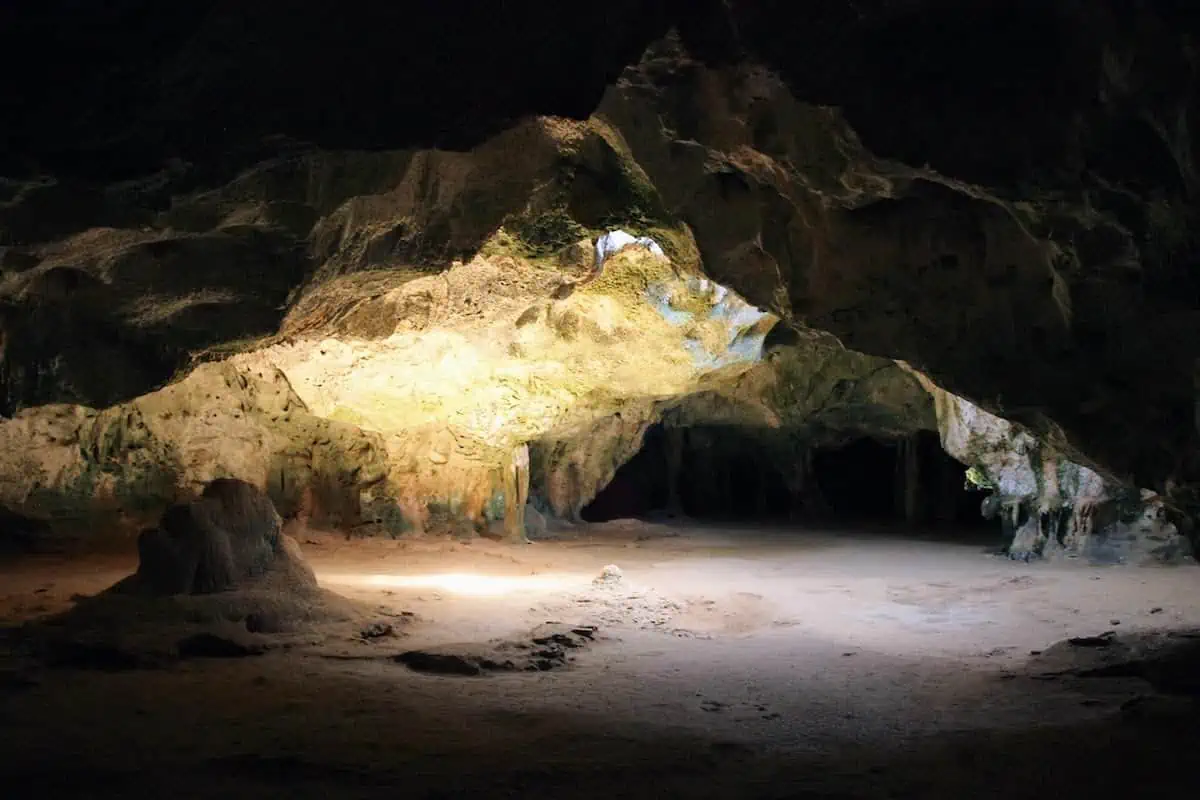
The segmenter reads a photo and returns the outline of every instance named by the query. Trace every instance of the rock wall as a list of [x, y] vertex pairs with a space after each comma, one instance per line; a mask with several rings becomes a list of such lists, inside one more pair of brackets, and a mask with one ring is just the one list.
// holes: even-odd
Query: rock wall
[[[637, 449], [638, 438], [658, 404], [694, 391], [710, 380], [725, 380], [758, 362], [771, 318], [675, 262], [654, 242], [617, 248], [584, 267], [543, 260], [500, 232], [482, 256], [435, 276], [417, 270], [383, 271], [328, 280], [297, 301], [278, 336], [236, 355], [203, 364], [165, 388], [103, 410], [61, 404], [24, 409], [0, 425], [6, 483], [0, 501], [11, 510], [60, 530], [132, 529], [217, 476], [239, 478], [269, 491], [282, 512], [351, 531], [432, 532], [474, 535], [503, 520], [518, 534], [530, 478], [522, 462], [527, 442], [536, 442], [537, 484], [555, 512], [571, 516], [609, 480], [615, 468]], [[583, 432], [594, 432], [594, 450], [541, 457], [542, 445]], [[587, 480], [577, 487], [565, 478], [581, 469]], [[627, 436], [623, 414], [635, 427]]]
[[[390, 490], [369, 498], [370, 518], [421, 528], [436, 495], [473, 520], [491, 504], [515, 444], [586, 430], [630, 401], [661, 402], [716, 389], [755, 363], [773, 317], [881, 358], [902, 358], [943, 387], [1008, 420], [1070, 464], [1087, 464], [1112, 485], [1154, 486], [1175, 513], [1192, 510], [1200, 483], [1194, 237], [1196, 172], [1189, 129], [1196, 98], [1189, 18], [1172, 4], [993, 3], [979, 17], [943, 3], [878, 1], [828, 8], [803, 26], [780, 26], [772, 4], [733, 2], [645, 7], [637, 34], [595, 30], [596, 75], [565, 57], [587, 94], [509, 59], [519, 78], [472, 110], [487, 122], [470, 131], [417, 114], [404, 121], [362, 87], [381, 88], [375, 69], [336, 85], [338, 113], [311, 114], [310, 98], [294, 94], [303, 38], [262, 31], [296, 59], [263, 73], [205, 66], [218, 46], [221, 64], [262, 63], [265, 49], [236, 42], [242, 13], [229, 4], [189, 34], [177, 59], [158, 49], [121, 48], [125, 69], [60, 79], [139, 84], [113, 108], [75, 107], [63, 97], [110, 97], [110, 92], [48, 93], [41, 110], [6, 125], [0, 198], [0, 407], [15, 478], [12, 507], [65, 519], [87, 504], [69, 498], [157, 496], [201, 466], [173, 440], [189, 431], [159, 429], [142, 402], [175, 388], [194, 362], [257, 353], [237, 370], [282, 369], [313, 417], [345, 422], [382, 448], [394, 486], [411, 485], [405, 510]], [[488, 353], [498, 364], [528, 366], [539, 347], [568, 363], [582, 351], [607, 353], [572, 374], [473, 372], [498, 414], [460, 405], [445, 391], [395, 393], [373, 348], [386, 339], [411, 351], [413, 373], [451, 353]], [[595, 270], [591, 241], [616, 227], [656, 240], [670, 263], [627, 258], [626, 271]], [[314, 36], [348, 36], [355, 57], [393, 57], [396, 43], [370, 29], [366, 12], [326, 31], [303, 14], [287, 21]], [[1012, 497], [1091, 496], [1089, 474], [1065, 475], [1019, 453], [1032, 475], [1081, 489], [1020, 491]], [[248, 463], [273, 450], [237, 432], [222, 463]], [[448, 436], [488, 455], [438, 465]], [[906, 404], [865, 424], [910, 429], [915, 406]], [[559, 86], [553, 97], [517, 103], [526, 83]], [[359, 403], [361, 367], [375, 368], [375, 398]], [[426, 148], [448, 130], [461, 131], [462, 151]], [[682, 28], [618, 75], [675, 18]], [[208, 396], [185, 401], [192, 417], [218, 413]], [[30, 452], [50, 489], [22, 479]], [[633, 336], [649, 332], [654, 344], [623, 360]], [[179, 108], [212, 107], [210, 131]], [[783, 405], [754, 401], [740, 410], [777, 415]], [[567, 106], [578, 119], [521, 116]], [[261, 101], [288, 86], [292, 103]], [[321, 384], [325, 369], [353, 380]], [[345, 65], [322, 63], [322, 82]], [[1014, 81], [1012, 52], [1026, 52]], [[312, 464], [302, 451], [284, 460]]]
[[[838, 76], [771, 38], [758, 43], [776, 59], [808, 66], [779, 74], [747, 62], [715, 69], [670, 41], [651, 49], [605, 96], [596, 115], [613, 127], [657, 190], [667, 211], [691, 225], [708, 274], [791, 323], [832, 333], [849, 349], [906, 360], [950, 390], [1044, 437], [1057, 436], [1056, 444], [1072, 460], [1103, 464], [1126, 483], [1158, 487], [1177, 510], [1187, 506], [1198, 438], [1193, 419], [1196, 305], [1180, 299], [1196, 295], [1182, 265], [1194, 262], [1186, 230], [1191, 205], [1178, 188], [1147, 186], [1191, 159], [1160, 135], [1173, 129], [1163, 118], [1186, 119], [1196, 94], [1187, 89], [1174, 112], [1138, 107], [1146, 98], [1130, 87], [1173, 78], [1130, 54], [1154, 41], [1168, 61], [1179, 56], [1178, 44], [1147, 9], [1132, 46], [1099, 8], [1080, 34], [1030, 11], [1028, 34], [1071, 41], [1095, 34], [1107, 43], [1094, 50], [1077, 51], [1080, 84], [1069, 89], [1077, 116], [1054, 129], [1064, 137], [1051, 143], [1038, 128], [1011, 137], [1007, 121], [982, 130], [936, 94], [958, 67], [944, 61], [950, 50], [914, 51], [887, 32], [913, 25], [918, 39], [941, 28], [919, 3], [883, 12], [861, 43], [883, 37], [894, 68], [885, 69], [853, 48], [813, 51], [872, 75], [872, 84], [837, 83]], [[877, 86], [893, 86], [919, 108], [937, 108], [941, 115], [926, 117], [874, 95]], [[1119, 162], [1124, 146], [1155, 156], [1142, 175]], [[938, 64], [927, 83], [894, 84], [919, 64]], [[964, 36], [983, 35], [983, 25], [949, 13]], [[763, 21], [752, 4], [731, 4], [731, 17]], [[1062, 159], [1021, 151], [1037, 139]], [[828, 102], [801, 99], [795, 86], [814, 94], [825, 85]], [[1048, 13], [1086, 16], [1080, 7]], [[859, 99], [840, 108], [840, 91]], [[1117, 118], [1138, 129], [1113, 130]], [[931, 130], [928, 119], [955, 120]], [[1011, 171], [988, 169], [990, 157]], [[958, 99], [975, 109], [965, 89]], [[1045, 107], [1038, 99], [1020, 108]]]
[[166, 506], [195, 497], [206, 483], [218, 477], [237, 478], [267, 490], [283, 514], [294, 514], [301, 508], [318, 519], [340, 522], [346, 509], [357, 505], [357, 495], [385, 478], [387, 461], [382, 439], [352, 426], [312, 415], [279, 370], [244, 371], [225, 363], [203, 365], [179, 382], [127, 404], [99, 411], [81, 406], [58, 405], [26, 410], [0, 424], [0, 444], [7, 456], [0, 460], [0, 504], [24, 516], [47, 521], [60, 536], [94, 536], [133, 533], [153, 520]]
[[1167, 563], [1191, 560], [1192, 545], [1169, 519], [1161, 498], [1151, 492], [1123, 486], [1105, 478], [1088, 467], [1073, 462], [1024, 429], [938, 387], [925, 376], [913, 373], [934, 398], [942, 444], [945, 451], [968, 467], [967, 478], [990, 493], [981, 509], [987, 517], [999, 517], [1009, 538], [1008, 553], [1014, 559], [1070, 557], [1101, 563]]
[[582, 522], [580, 512], [611, 481], [617, 470], [640, 450], [647, 430], [661, 418], [662, 408], [654, 402], [629, 405], [586, 428], [573, 431], [566, 436], [545, 437], [532, 443], [530, 449], [531, 471], [531, 501], [538, 510], [548, 515], [572, 522]]

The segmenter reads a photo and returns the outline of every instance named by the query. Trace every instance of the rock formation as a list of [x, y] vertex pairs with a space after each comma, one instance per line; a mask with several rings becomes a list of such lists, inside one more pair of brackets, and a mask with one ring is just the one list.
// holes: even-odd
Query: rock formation
[[198, 500], [172, 507], [165, 512], [158, 527], [143, 531], [138, 538], [139, 566], [134, 579], [138, 588], [154, 595], [209, 594], [242, 588], [274, 571], [288, 572], [287, 582], [300, 589], [316, 589], [316, 577], [300, 557], [297, 542], [281, 533], [282, 522], [271, 501], [252, 485], [235, 479], [218, 479], [205, 487]]
[[[1191, 235], [1196, 177], [1188, 126], [1195, 104], [1190, 18], [1177, 3], [987, 3], [971, 12], [935, 0], [822, 3], [802, 28], [779, 25], [777, 3], [641, 3], [633, 33], [585, 18], [543, 42], [544, 7], [516, 3], [499, 26], [509, 48], [536, 41], [547, 60], [535, 70], [510, 59], [485, 81], [459, 85], [418, 56], [402, 68], [404, 93], [382, 78], [404, 49], [380, 34], [397, 23], [457, 51], [472, 38], [431, 36], [445, 23], [481, 25], [452, 4], [422, 17], [367, 3], [353, 14], [324, 5], [266, 26], [274, 48], [243, 46], [236, 32], [272, 12], [219, 3], [199, 17], [146, 16], [156, 48], [129, 48], [112, 70], [68, 79], [4, 131], [0, 226], [0, 504], [55, 531], [136, 530], [216, 477], [234, 477], [264, 488], [287, 517], [309, 496], [313, 521], [352, 529], [481, 531], [525, 508], [512, 454], [529, 448], [532, 505], [572, 519], [638, 448], [649, 425], [716, 421], [752, 427], [794, 464], [795, 492], [802, 492], [810, 449], [856, 433], [900, 438], [927, 429], [987, 487], [1014, 528], [1014, 555], [1076, 553], [1107, 559], [1180, 552], [1177, 534], [1199, 507], [1196, 273]], [[357, 61], [313, 68], [297, 42], [349, 35]], [[180, 123], [200, 106], [213, 108], [212, 131]], [[601, 238], [619, 230], [643, 244], [610, 251]], [[769, 331], [797, 337], [761, 359]], [[316, 100], [295, 91], [337, 86]], [[108, 18], [95, 10], [78, 30]]]

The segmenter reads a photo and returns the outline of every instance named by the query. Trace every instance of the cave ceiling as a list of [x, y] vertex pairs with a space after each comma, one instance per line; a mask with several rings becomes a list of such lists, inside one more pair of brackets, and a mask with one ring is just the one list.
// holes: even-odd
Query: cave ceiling
[[[301, 13], [285, 2], [80, 3], [48, 0], [0, 9], [0, 82], [7, 108], [0, 143], [0, 251], [3, 259], [4, 412], [59, 402], [107, 407], [172, 382], [194, 354], [278, 335], [349, 274], [405, 269], [414, 281], [472, 261], [506, 224], [525, 218], [524, 257], [564, 231], [536, 227], [548, 212], [565, 211], [575, 233], [593, 234], [618, 221], [659, 233], [681, 274], [695, 267], [793, 328], [826, 332], [854, 351], [903, 362], [939, 385], [1029, 429], [1067, 454], [1117, 479], [1165, 490], [1186, 506], [1200, 480], [1197, 441], [1200, 278], [1194, 238], [1197, 11], [1188, 2], [951, 2], [940, 0], [831, 0], [803, 5], [780, 2], [615, 2], [570, 9], [547, 2], [442, 2], [417, 12], [393, 2], [314, 2]], [[369, 296], [401, 298], [389, 283]]]

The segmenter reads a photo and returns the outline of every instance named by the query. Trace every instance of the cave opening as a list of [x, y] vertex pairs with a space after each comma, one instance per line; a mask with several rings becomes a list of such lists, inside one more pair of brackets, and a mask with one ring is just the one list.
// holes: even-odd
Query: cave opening
[[686, 518], [701, 521], [773, 524], [801, 522], [883, 524], [927, 527], [945, 525], [973, 531], [995, 526], [979, 513], [983, 493], [966, 483], [963, 466], [943, 451], [936, 433], [925, 431], [901, 439], [855, 436], [831, 445], [809, 448], [786, 445], [785, 434], [742, 426], [713, 425], [674, 427], [658, 424], [647, 430], [641, 449], [616, 471], [612, 479], [581, 512], [586, 522], [602, 522], [625, 518]]
[[921, 526], [952, 524], [958, 528], [982, 529], [995, 527], [980, 513], [984, 492], [965, 481], [965, 468], [943, 450], [936, 432], [920, 431], [907, 438], [858, 437], [835, 446], [819, 448], [813, 453], [813, 477], [829, 515], [835, 519], [870, 523], [899, 522]]
[[813, 476], [830, 513], [837, 517], [858, 520], [885, 520], [893, 518], [900, 510], [896, 495], [897, 448], [894, 444], [868, 437], [855, 439], [841, 446], [818, 449], [813, 456]]

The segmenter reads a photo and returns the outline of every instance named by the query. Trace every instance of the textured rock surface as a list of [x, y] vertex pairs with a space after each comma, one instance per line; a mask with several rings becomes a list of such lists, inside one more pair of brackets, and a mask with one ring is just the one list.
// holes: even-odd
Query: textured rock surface
[[[707, 272], [783, 316], [835, 334], [850, 348], [903, 358], [946, 385], [1073, 448], [1080, 447], [1122, 474], [1162, 481], [1179, 468], [1194, 439], [1190, 370], [1195, 353], [1178, 343], [1197, 323], [1194, 310], [1156, 305], [1138, 244], [1128, 229], [1095, 207], [1100, 190], [1078, 192], [1078, 207], [1040, 194], [1022, 201], [978, 183], [955, 180], [929, 167], [882, 158], [854, 131], [849, 114], [797, 101], [781, 81], [756, 68], [714, 70], [668, 51], [627, 72], [601, 104], [598, 115], [626, 134], [626, 143], [664, 199], [665, 207], [693, 225]], [[1142, 413], [1138, 387], [1155, 387], [1157, 413]], [[1069, 237], [1051, 239], [1051, 229], [1071, 230]], [[1081, 385], [1092, 394], [1080, 403]]]
[[1005, 527], [1009, 556], [1019, 559], [1062, 556], [1082, 557], [1097, 563], [1164, 563], [1191, 560], [1192, 549], [1186, 537], [1168, 520], [1161, 499], [1152, 492], [1135, 490], [1112, 483], [1087, 467], [1074, 463], [1021, 427], [1000, 418], [934, 385], [927, 377], [916, 375], [934, 399], [941, 442], [946, 451], [968, 467], [967, 479], [990, 491], [982, 509], [986, 516], [1000, 516]]
[[306, 491], [316, 504], [317, 520], [332, 514], [385, 474], [384, 450], [380, 439], [350, 425], [312, 416], [278, 370], [241, 371], [227, 363], [202, 365], [178, 383], [123, 405], [99, 411], [79, 406], [58, 405], [29, 409], [0, 424], [0, 440], [8, 457], [0, 461], [0, 488], [4, 505], [31, 518], [49, 521], [62, 534], [134, 533], [154, 521], [165, 507], [194, 497], [214, 478], [234, 477], [267, 489], [286, 515], [295, 513]]
[[[696, 268], [793, 325], [831, 332], [851, 349], [900, 359], [1114, 483], [1157, 489], [1173, 512], [1191, 510], [1198, 480], [1196, 271], [1191, 226], [1197, 178], [1188, 126], [1195, 107], [1194, 11], [1180, 3], [989, 3], [969, 9], [933, 0], [830, 2], [813, 9], [805, 26], [782, 25], [783, 5], [734, 1], [611, 6], [568, 23], [536, 3], [509, 4], [501, 21], [471, 15], [452, 2], [424, 15], [402, 13], [413, 47], [398, 47], [390, 35], [401, 12], [381, 3], [274, 16], [271, 2], [248, 9], [220, 2], [195, 15], [148, 12], [137, 27], [120, 22], [139, 4], [123, 3], [60, 23], [55, 2], [4, 31], [43, 32], [70, 47], [89, 47], [96, 30], [155, 46], [117, 47], [108, 67], [76, 75], [3, 68], [6, 82], [49, 80], [32, 109], [6, 128], [0, 206], [1, 413], [58, 402], [100, 407], [138, 397], [170, 381], [195, 353], [257, 350], [280, 325], [293, 337], [393, 334], [389, 313], [415, 328], [444, 301], [429, 285], [398, 308], [381, 304], [366, 278], [352, 286], [331, 279], [380, 267], [432, 272], [482, 251], [583, 272], [578, 241], [617, 225], [655, 238], [679, 268]], [[481, 82], [454, 78], [500, 38], [512, 49], [539, 40], [540, 64], [500, 58]], [[54, 436], [111, 413], [74, 409], [39, 434]], [[616, 76], [674, 22], [683, 34]], [[545, 320], [563, 337], [576, 336], [580, 317], [565, 313]], [[348, 288], [355, 302], [315, 303], [332, 287]], [[353, 42], [352, 57], [313, 60], [308, 47], [334, 53]], [[534, 112], [586, 117], [591, 120], [518, 119]], [[436, 140], [472, 151], [418, 150]], [[638, 18], [618, 33], [603, 19]], [[183, 109], [212, 108], [201, 125]], [[461, 55], [453, 76], [435, 65]], [[244, 30], [261, 30], [266, 40], [246, 41]], [[458, 36], [434, 36], [452, 21]]]
[[300, 556], [298, 545], [282, 533], [282, 521], [268, 497], [249, 483], [233, 479], [219, 479], [208, 484], [196, 501], [167, 509], [157, 528], [145, 530], [138, 538], [139, 565], [134, 581], [138, 589], [155, 595], [208, 594], [235, 590], [262, 578], [270, 571], [286, 571], [288, 582], [299, 588], [316, 589], [316, 577]]

